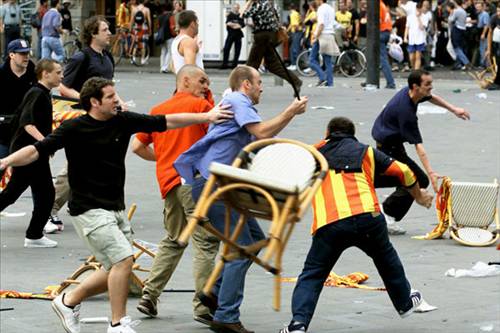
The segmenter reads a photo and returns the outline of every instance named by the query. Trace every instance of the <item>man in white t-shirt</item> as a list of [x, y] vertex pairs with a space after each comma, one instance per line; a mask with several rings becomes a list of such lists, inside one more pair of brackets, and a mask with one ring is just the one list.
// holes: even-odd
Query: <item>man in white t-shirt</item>
[[408, 16], [416, 14], [416, 9], [417, 5], [416, 2], [405, 0], [399, 0], [399, 7], [401, 7], [406, 13], [407, 18]]
[[422, 14], [422, 5], [420, 2], [416, 7], [416, 13], [407, 16], [406, 26], [404, 38], [404, 42], [408, 44], [407, 49], [409, 54], [411, 66], [413, 70], [417, 70], [421, 68], [421, 63], [422, 53], [425, 51], [426, 47], [427, 32], [426, 29], [429, 23], [428, 18]]
[[[333, 87], [333, 62], [332, 57], [340, 54], [338, 46], [335, 40], [335, 25], [336, 27], [335, 13], [334, 9], [326, 3], [326, 0], [316, 0], [316, 4], [318, 5], [317, 14], [317, 24], [316, 29], [313, 33], [312, 40], [313, 45], [309, 60], [311, 68], [317, 73], [319, 80], [316, 86], [326, 86]], [[322, 57], [326, 68], [324, 72], [319, 63], [319, 53]]]
[[198, 19], [195, 12], [191, 10], [184, 10], [178, 14], [176, 19], [179, 29], [179, 33], [172, 43], [172, 48], [171, 48], [174, 73], [178, 73], [181, 68], [185, 65], [195, 65], [204, 70], [203, 59], [201, 49], [201, 43], [198, 39]]

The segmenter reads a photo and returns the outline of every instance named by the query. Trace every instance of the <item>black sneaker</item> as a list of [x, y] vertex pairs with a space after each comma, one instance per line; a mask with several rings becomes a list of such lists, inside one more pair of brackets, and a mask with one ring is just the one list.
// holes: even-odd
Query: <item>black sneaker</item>
[[212, 294], [208, 295], [200, 291], [196, 295], [202, 304], [209, 308], [211, 314], [214, 314], [218, 307], [218, 298], [214, 295]]
[[412, 303], [412, 306], [409, 310], [405, 311], [401, 310], [400, 309], [399, 314], [401, 318], [405, 318], [411, 315], [420, 304], [422, 303], [423, 299], [421, 293], [417, 290], [411, 290], [410, 299]]
[[289, 325], [279, 331], [279, 333], [301, 333], [306, 332], [306, 327], [304, 323], [298, 322], [291, 322]]
[[487, 90], [492, 91], [496, 90], [500, 90], [500, 85], [492, 83], [493, 84], [490, 84], [487, 88]]
[[150, 317], [156, 317], [158, 313], [157, 310], [157, 300], [150, 296], [149, 294], [145, 293], [141, 298], [137, 307], [137, 308], [141, 313], [145, 314]]
[[321, 80], [314, 86], [318, 87], [322, 87], [327, 85], [327, 81], [325, 80]]
[[207, 314], [198, 315], [194, 315], [193, 318], [196, 321], [208, 326], [210, 326], [213, 321], [213, 316], [209, 313], [205, 313]]

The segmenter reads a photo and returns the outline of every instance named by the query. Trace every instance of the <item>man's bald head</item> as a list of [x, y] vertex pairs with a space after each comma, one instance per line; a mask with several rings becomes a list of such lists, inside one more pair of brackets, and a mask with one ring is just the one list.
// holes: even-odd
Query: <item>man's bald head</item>
[[195, 96], [199, 97], [203, 97], [206, 93], [208, 89], [209, 83], [209, 79], [204, 70], [200, 68], [195, 65], [184, 65], [177, 74], [176, 80], [177, 92], [186, 92], [190, 93]]

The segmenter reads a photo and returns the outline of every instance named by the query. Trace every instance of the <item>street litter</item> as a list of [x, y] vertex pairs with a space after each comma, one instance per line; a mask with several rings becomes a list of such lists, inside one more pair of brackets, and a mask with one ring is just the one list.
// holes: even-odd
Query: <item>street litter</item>
[[466, 269], [459, 269], [451, 268], [445, 272], [445, 276], [456, 277], [454, 278], [467, 277], [482, 277], [495, 276], [500, 275], [500, 265], [489, 265], [483, 262], [479, 261], [470, 270]]
[[336, 109], [332, 106], [312, 106], [314, 107], [310, 107], [314, 110], [324, 109], [327, 110], [332, 110]]
[[0, 215], [2, 217], [22, 217], [26, 215], [26, 212], [13, 213], [5, 212], [1, 212]]
[[429, 304], [424, 300], [423, 299], [421, 303], [415, 310], [415, 312], [419, 313], [423, 313], [433, 311], [439, 308], [435, 307], [437, 306], [433, 306]]
[[487, 99], [488, 97], [486, 93], [479, 93], [475, 95], [477, 96], [476, 97], [480, 99]]
[[489, 332], [493, 331], [494, 326], [490, 324], [491, 325], [485, 325], [480, 327], [481, 332], [482, 331]]
[[80, 322], [85, 324], [100, 323], [109, 323], [109, 321], [108, 317], [89, 317], [87, 318], [82, 318], [81, 317]]
[[447, 113], [447, 110], [443, 108], [437, 106], [429, 105], [419, 105], [419, 107], [418, 112], [417, 110], [418, 115], [432, 114], [443, 114]]

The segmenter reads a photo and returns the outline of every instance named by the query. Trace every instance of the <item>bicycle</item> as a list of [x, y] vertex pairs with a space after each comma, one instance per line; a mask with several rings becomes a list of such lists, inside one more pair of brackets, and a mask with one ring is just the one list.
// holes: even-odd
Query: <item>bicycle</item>
[[130, 47], [130, 51], [131, 63], [139, 67], [147, 64], [150, 56], [150, 51], [147, 39], [139, 41], [137, 39], [138, 35], [132, 34], [132, 41]]
[[[334, 60], [334, 70], [337, 69], [346, 77], [358, 77], [365, 71], [367, 66], [366, 62], [366, 58], [362, 50], [357, 48], [356, 44], [349, 42], [345, 42], [340, 55]], [[310, 54], [312, 49], [310, 48], [300, 53], [296, 62], [296, 68], [300, 75], [308, 77], [315, 76], [316, 72], [310, 68], [309, 63]], [[319, 63], [323, 68], [323, 59], [319, 53]]]
[[122, 58], [128, 58], [131, 45], [130, 39], [130, 35], [128, 29], [118, 28], [119, 32], [112, 37], [110, 51], [113, 57], [114, 62], [116, 67], [120, 63]]
[[80, 40], [79, 39], [80, 30], [78, 27], [76, 28], [70, 32], [70, 37], [74, 38], [73, 39], [64, 43], [63, 45], [64, 53], [64, 63], [67, 63], [72, 56], [78, 51], [82, 50], [82, 44]]

